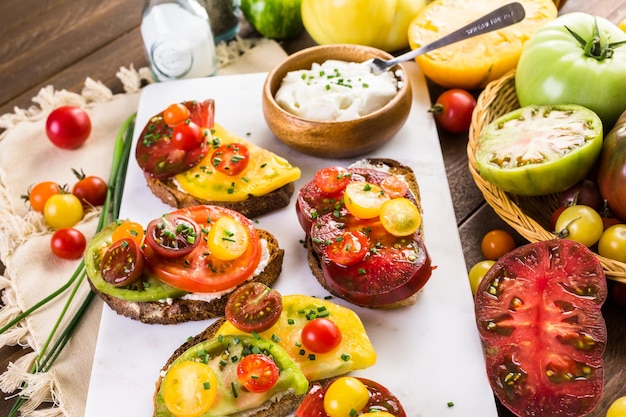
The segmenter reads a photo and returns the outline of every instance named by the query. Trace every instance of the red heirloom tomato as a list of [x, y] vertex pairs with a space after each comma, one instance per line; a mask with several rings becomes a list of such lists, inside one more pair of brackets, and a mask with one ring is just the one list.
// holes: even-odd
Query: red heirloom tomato
[[56, 146], [63, 149], [74, 149], [80, 147], [88, 138], [91, 132], [91, 121], [88, 115], [83, 109], [73, 106], [62, 106], [52, 111], [48, 116], [46, 122], [46, 133], [50, 141]]
[[82, 232], [74, 228], [63, 228], [55, 231], [52, 236], [50, 243], [52, 252], [61, 259], [76, 259], [81, 258], [86, 247], [86, 239]]
[[462, 89], [451, 89], [442, 93], [437, 99], [430, 111], [434, 114], [435, 119], [443, 130], [453, 133], [462, 133], [468, 131], [471, 123], [472, 114], [476, 104], [474, 96], [467, 91]]
[[599, 161], [597, 178], [598, 184], [602, 198], [606, 200], [609, 207], [613, 213], [623, 221], [626, 222], [626, 192], [623, 191], [626, 187], [626, 111], [620, 117], [614, 127], [607, 135], [604, 140], [602, 150]]
[[528, 244], [517, 248], [501, 258], [489, 270], [479, 285], [475, 297], [476, 321], [483, 345], [488, 377], [493, 390], [504, 405], [519, 416], [557, 416], [571, 417], [585, 415], [595, 408], [603, 391], [603, 354], [607, 338], [607, 329], [600, 309], [607, 296], [607, 285], [603, 269], [596, 256], [582, 244], [566, 239], [556, 239]]

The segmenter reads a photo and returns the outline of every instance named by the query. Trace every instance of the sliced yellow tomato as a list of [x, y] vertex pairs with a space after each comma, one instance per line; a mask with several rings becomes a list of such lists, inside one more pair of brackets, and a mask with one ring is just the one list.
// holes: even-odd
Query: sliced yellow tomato
[[413, 202], [405, 198], [396, 198], [387, 201], [381, 206], [380, 213], [380, 221], [386, 231], [395, 236], [406, 236], [411, 235], [419, 229], [422, 223], [421, 214]]
[[378, 216], [382, 205], [389, 200], [389, 196], [384, 192], [380, 186], [366, 182], [356, 181], [348, 184], [344, 191], [344, 203], [349, 212], [356, 217], [363, 219], [370, 219]]
[[249, 243], [249, 238], [247, 229], [231, 217], [225, 216], [220, 218], [212, 224], [207, 237], [207, 245], [212, 255], [221, 260], [228, 261], [236, 259], [244, 253]]
[[218, 387], [217, 377], [212, 369], [205, 364], [194, 361], [184, 361], [173, 365], [168, 371], [163, 380], [163, 392], [165, 405], [172, 414], [178, 417], [196, 417], [201, 415], [209, 409], [215, 400]]
[[[458, 42], [417, 57], [416, 61], [425, 76], [441, 86], [452, 88], [476, 89], [484, 87], [488, 82], [500, 78], [503, 74], [516, 67], [524, 45], [542, 25], [556, 18], [558, 10], [552, 0], [519, 0], [525, 10], [525, 18], [520, 22], [503, 29]], [[408, 34], [410, 46], [413, 50], [430, 43], [505, 4], [511, 0], [495, 0], [478, 2], [472, 1], [444, 0], [435, 0], [421, 10], [410, 24]]]

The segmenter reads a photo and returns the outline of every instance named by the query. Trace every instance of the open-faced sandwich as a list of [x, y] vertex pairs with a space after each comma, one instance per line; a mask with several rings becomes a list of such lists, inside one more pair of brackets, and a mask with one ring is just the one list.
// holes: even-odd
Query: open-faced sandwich
[[238, 212], [218, 206], [202, 205], [173, 211], [151, 221], [146, 227], [131, 221], [117, 221], [106, 227], [91, 240], [85, 251], [85, 265], [91, 288], [117, 313], [147, 323], [171, 324], [223, 316], [228, 299], [235, 289], [250, 281], [261, 282], [268, 285], [273, 284], [280, 275], [284, 253], [274, 236], [267, 231], [255, 228], [253, 222]]
[[281, 157], [253, 143], [236, 136], [214, 122], [214, 100], [175, 103], [151, 118], [143, 129], [137, 143], [136, 160], [143, 171], [150, 190], [165, 203], [175, 208], [179, 208], [206, 204], [217, 205], [235, 210], [247, 217], [254, 217], [288, 205], [294, 190], [293, 182], [300, 178], [300, 170]]
[[320, 284], [331, 293], [356, 305], [373, 308], [394, 308], [414, 304], [418, 293], [422, 289], [431, 276], [431, 261], [424, 244], [422, 214], [419, 190], [416, 178], [411, 168], [391, 159], [366, 159], [358, 162], [347, 168], [336, 166], [319, 170], [313, 179], [299, 190], [296, 206], [298, 219], [307, 236], [305, 240], [308, 253], [309, 266]]
[[230, 299], [226, 309], [226, 316], [216, 321], [203, 332], [182, 344], [169, 359], [159, 374], [154, 397], [155, 416], [191, 415], [204, 417], [220, 416], [283, 417], [294, 411], [299, 405], [309, 389], [309, 383], [316, 381], [324, 382], [354, 370], [368, 368], [376, 362], [376, 353], [357, 314], [328, 300], [302, 295], [283, 295], [259, 283], [249, 283], [237, 290]]

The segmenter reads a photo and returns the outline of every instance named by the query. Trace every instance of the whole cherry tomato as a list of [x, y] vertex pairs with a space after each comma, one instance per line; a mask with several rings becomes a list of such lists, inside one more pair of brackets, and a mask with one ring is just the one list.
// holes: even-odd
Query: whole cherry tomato
[[88, 138], [91, 132], [91, 121], [87, 113], [79, 107], [73, 106], [61, 106], [52, 111], [48, 116], [46, 122], [46, 133], [50, 141], [56, 146], [63, 149], [75, 149], [81, 146]]
[[200, 126], [193, 122], [189, 121], [185, 121], [175, 125], [172, 134], [172, 142], [175, 148], [186, 151], [191, 151], [200, 147], [204, 139], [203, 132]]
[[107, 196], [108, 187], [106, 182], [101, 178], [94, 175], [86, 176], [82, 171], [80, 172], [73, 170], [79, 181], [75, 183], [72, 190], [72, 194], [79, 198], [83, 206], [99, 206], [104, 204]]
[[190, 110], [182, 103], [174, 103], [167, 107], [163, 114], [163, 118], [166, 123], [170, 126], [174, 126], [179, 123], [184, 121], [190, 117]]
[[60, 193], [51, 196], [46, 202], [44, 208], [44, 219], [49, 226], [55, 229], [68, 227], [72, 227], [82, 219], [84, 214], [83, 207], [80, 201], [75, 195], [66, 193]]
[[81, 258], [86, 247], [86, 239], [82, 232], [74, 228], [61, 228], [54, 232], [51, 237], [50, 244], [52, 252], [58, 257], [64, 259], [76, 259]]
[[302, 344], [309, 350], [316, 353], [326, 353], [338, 346], [342, 338], [342, 334], [340, 329], [332, 320], [325, 318], [317, 318], [308, 322], [303, 328], [301, 334]]
[[476, 106], [476, 101], [472, 94], [465, 90], [456, 88], [445, 91], [437, 98], [436, 102], [430, 110], [433, 114], [437, 122], [442, 129], [451, 133], [462, 133], [468, 131], [470, 126], [473, 111]]
[[514, 239], [509, 233], [503, 230], [493, 230], [485, 234], [481, 242], [481, 251], [486, 260], [495, 260], [499, 258], [514, 249], [516, 245]]
[[45, 205], [48, 199], [53, 195], [61, 193], [62, 187], [58, 183], [50, 181], [44, 181], [33, 186], [23, 198], [29, 202], [32, 209], [43, 214]]

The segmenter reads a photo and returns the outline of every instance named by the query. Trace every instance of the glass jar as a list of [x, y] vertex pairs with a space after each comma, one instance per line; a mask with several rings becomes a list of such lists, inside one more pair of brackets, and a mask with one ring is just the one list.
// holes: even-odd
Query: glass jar
[[239, 4], [239, 0], [202, 0], [208, 13], [211, 24], [212, 31], [215, 43], [217, 44], [222, 41], [229, 41], [235, 38], [239, 30], [239, 20], [238, 16]]
[[202, 77], [215, 75], [217, 68], [217, 60], [214, 40], [207, 11], [203, 4], [198, 0], [145, 0], [141, 26], [141, 32], [146, 53], [156, 80], [165, 81], [177, 79]]

